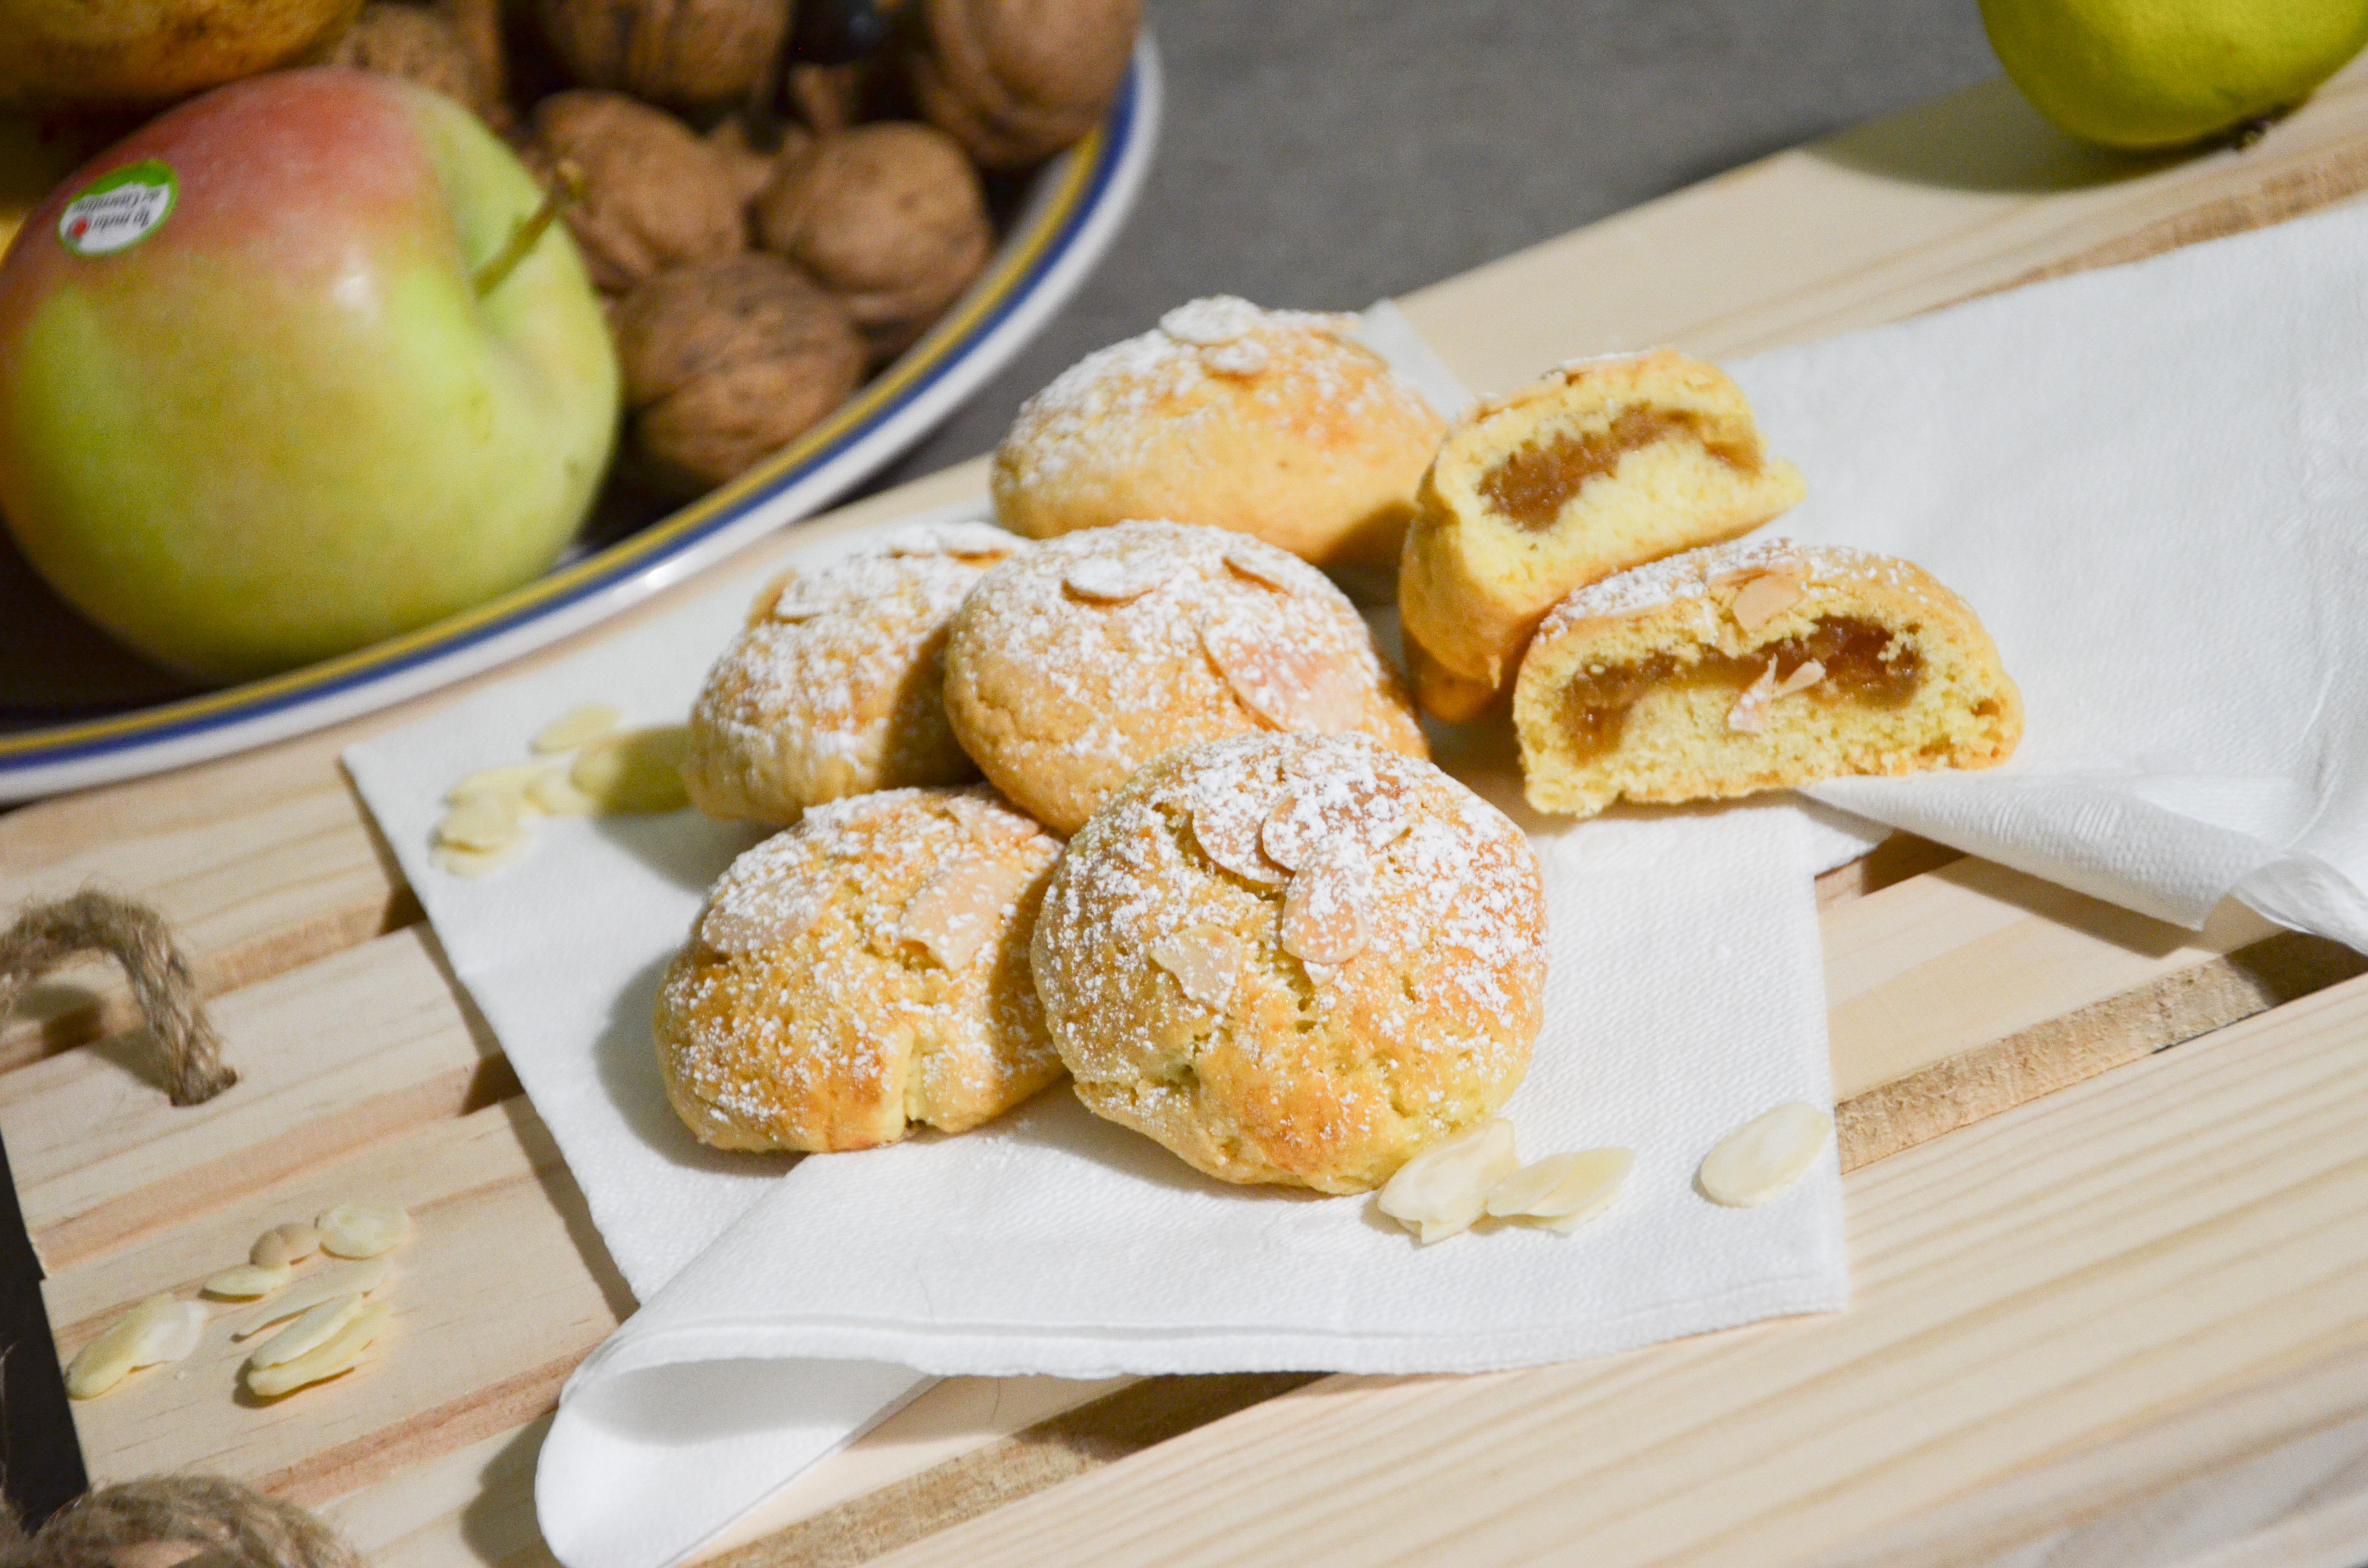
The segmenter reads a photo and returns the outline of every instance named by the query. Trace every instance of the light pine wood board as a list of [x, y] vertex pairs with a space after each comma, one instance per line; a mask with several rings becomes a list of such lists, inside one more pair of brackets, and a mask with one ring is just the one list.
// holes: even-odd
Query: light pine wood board
[[1790, 1563], [1837, 1551], [2078, 1449], [2368, 1341], [2368, 979], [2360, 979], [2006, 1113], [1847, 1176], [1854, 1301], [1847, 1314], [1766, 1324], [1566, 1368], [1484, 1378], [1333, 1379], [1262, 1404], [879, 1559], [884, 1568], [1071, 1562], [1104, 1565], [1553, 1562], [1582, 1541], [1589, 1563]]
[[[257, 1207], [378, 1168], [426, 1172], [418, 1155], [462, 1124], [484, 1141], [498, 1119], [518, 1146], [486, 1237], [539, 1222], [574, 1240], [573, 1300], [624, 1308], [563, 1170], [526, 1151], [539, 1130], [501, 1095], [500, 1073], [417, 931], [416, 911], [330, 759], [350, 740], [450, 700], [449, 692], [342, 731], [160, 779], [42, 804], [0, 820], [0, 897], [17, 898], [100, 880], [157, 899], [191, 931], [209, 988], [222, 996], [242, 1062], [354, 1026], [348, 1010], [306, 1011], [408, 971], [445, 987], [381, 1048], [407, 1068], [354, 1051], [256, 1071], [256, 1088], [302, 1101], [313, 1152], [240, 1178], [243, 1106], [223, 1105], [208, 1138], [150, 1130], [168, 1149], [152, 1157], [131, 1116], [111, 1154], [85, 1149], [43, 1167], [51, 1245], [74, 1258], [54, 1287], [65, 1303], [142, 1294], [154, 1252], [188, 1232], [215, 1247]], [[1984, 169], [2055, 166], [2017, 103], [1994, 86], [1816, 149], [1785, 154], [1406, 301], [1419, 325], [1474, 385], [1508, 385], [1547, 360], [1631, 337], [1730, 353], [1887, 316], [2031, 274], [2237, 229], [2348, 195], [2361, 185], [2363, 114], [2356, 70], [2250, 153], [2216, 155], [2099, 185], [1988, 177], [1994, 189], [1934, 190], [1903, 164], [1870, 182], [1864, 140], [1929, 145], [1959, 136]], [[388, 1399], [365, 1374], [277, 1407], [323, 1438], [305, 1457], [258, 1471], [282, 1427], [234, 1426], [239, 1451], [210, 1461], [322, 1500], [372, 1542], [415, 1562], [535, 1560], [523, 1489], [554, 1362], [526, 1343], [482, 1366], [484, 1407]], [[2226, 956], [2259, 933], [2237, 922], [2194, 942], [2157, 932], [2132, 944], [2117, 913], [2026, 896], [2015, 920], [1999, 922], [2015, 892], [1927, 878], [1901, 885], [1964, 915], [1968, 957], [2013, 980], [2063, 954], [2071, 1012], [1964, 1038], [2026, 1068], [2057, 1051], [2084, 1072], [2281, 1000], [2287, 979], [2251, 977]], [[927, 1481], [969, 1460], [973, 1494], [1009, 1494], [993, 1463], [1012, 1428], [1086, 1390], [992, 1386], [964, 1379], [806, 1481], [807, 1503], [859, 1508], [875, 1480], [905, 1477], [916, 1511], [944, 1506]], [[96, 971], [49, 989], [0, 1045], [17, 1062], [111, 1030], [126, 1018], [111, 979]], [[1911, 970], [1945, 981], [1953, 946], [1936, 936], [1892, 959], [1848, 957], [1859, 1002], [1896, 984], [1898, 1016], [1919, 1017]], [[1965, 1054], [1883, 1035], [1887, 1053], [1857, 1062], [1869, 1095], [1921, 1081]], [[106, 1078], [71, 1071], [126, 1051], [122, 1040], [29, 1069], [77, 1115], [107, 1114]], [[856, 508], [845, 528], [978, 492], [974, 463]], [[2100, 1006], [2112, 1045], [2025, 1038]], [[0, 1098], [0, 1130], [39, 1123], [53, 1108], [44, 1093]], [[1988, 1086], [1985, 1112], [2061, 1080], [2044, 1073]], [[1795, 222], [1816, 230], [1816, 244], [1774, 256], [1759, 242]], [[1861, 276], [1884, 280], [1848, 320], [1827, 308]], [[725, 571], [819, 536], [813, 528], [768, 542]], [[146, 1438], [94, 1444], [103, 1456], [161, 1452]], [[2159, 1006], [2166, 994], [2212, 990], [2201, 1012]], [[1828, 915], [1828, 955], [1860, 946]], [[101, 1308], [62, 1324], [63, 1341], [96, 1326]], [[165, 1219], [176, 1186], [193, 1195], [181, 1221]], [[2038, 945], [2015, 957], [2013, 926], [2024, 921]], [[1837, 1073], [1855, 1061], [1837, 1019]], [[333, 960], [361, 966], [326, 978], [307, 972]], [[1910, 1142], [1948, 1120], [1909, 1118]]]

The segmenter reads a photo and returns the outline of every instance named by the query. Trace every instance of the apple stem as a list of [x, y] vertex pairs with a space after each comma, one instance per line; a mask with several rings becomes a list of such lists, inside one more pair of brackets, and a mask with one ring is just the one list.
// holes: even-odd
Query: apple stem
[[583, 199], [586, 179], [580, 167], [571, 160], [561, 159], [554, 167], [555, 181], [538, 208], [514, 230], [505, 246], [478, 269], [472, 279], [476, 298], [484, 299], [508, 277], [565, 209]]

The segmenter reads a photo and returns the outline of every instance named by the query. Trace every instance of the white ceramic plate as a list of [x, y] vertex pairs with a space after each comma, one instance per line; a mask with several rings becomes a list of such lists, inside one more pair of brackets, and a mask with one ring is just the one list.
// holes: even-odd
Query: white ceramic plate
[[113, 713], [0, 731], [0, 801], [16, 801], [150, 774], [319, 729], [464, 678], [609, 617], [700, 570], [754, 538], [816, 512], [910, 447], [1018, 352], [1081, 283], [1110, 242], [1138, 192], [1152, 153], [1161, 104], [1157, 53], [1146, 34], [1116, 105], [1100, 129], [1041, 171], [1011, 231], [984, 275], [928, 335], [833, 415], [761, 468], [617, 543], [573, 561], [519, 590], [401, 638], [279, 676]]

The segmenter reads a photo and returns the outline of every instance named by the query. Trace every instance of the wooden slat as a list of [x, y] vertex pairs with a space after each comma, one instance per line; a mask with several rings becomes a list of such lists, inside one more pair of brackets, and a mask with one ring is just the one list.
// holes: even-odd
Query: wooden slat
[[[540, 1314], [574, 1311], [586, 1330], [626, 1301], [530, 1113], [518, 1101], [478, 1105], [502, 1087], [421, 932], [368, 940], [416, 917], [329, 758], [367, 731], [429, 710], [450, 692], [333, 734], [281, 746], [168, 778], [50, 802], [0, 818], [0, 902], [98, 879], [164, 903], [186, 930], [259, 1095], [286, 1103], [315, 1148], [244, 1186], [194, 1153], [230, 1126], [159, 1138], [154, 1153], [119, 1142], [108, 1149], [43, 1154], [44, 1235], [67, 1263], [51, 1296], [69, 1348], [173, 1259], [182, 1279], [209, 1271], [272, 1204], [311, 1202], [350, 1177], [418, 1182], [424, 1217], [447, 1210], [442, 1257], [427, 1239], [410, 1267], [449, 1280], [473, 1315], [416, 1316], [409, 1307], [390, 1359], [268, 1413], [233, 1407], [226, 1427], [205, 1426], [226, 1400], [227, 1378], [154, 1379], [85, 1409], [108, 1466], [145, 1462], [228, 1469], [324, 1502], [389, 1561], [548, 1562], [527, 1533], [532, 1447], [558, 1377], [596, 1339], [551, 1327]], [[1458, 371], [1481, 387], [1525, 380], [1542, 362], [1619, 344], [1673, 340], [1707, 353], [1740, 352], [1903, 313], [2046, 270], [2229, 231], [2341, 198], [2361, 187], [2368, 146], [2368, 67], [2355, 67], [2257, 148], [2100, 179], [2102, 166], [2037, 125], [2001, 84], [1780, 157], [1406, 301], [1409, 313]], [[2341, 967], [2292, 939], [2227, 926], [2199, 941], [2130, 934], [2070, 904], [2041, 908], [1964, 866], [1953, 881], [1932, 871], [1946, 852], [1903, 846], [1921, 859], [1867, 867], [1820, 891], [1897, 894], [1903, 938], [1860, 916], [1847, 965], [1860, 1012], [1836, 1023], [1838, 1077], [1860, 1087], [1855, 1105], [1989, 1051], [1989, 1072], [1952, 1094], [1973, 1094], [1983, 1113], [2320, 984]], [[1219, 1407], [1223, 1380], [1159, 1380], [1014, 1437], [990, 1404], [931, 1431], [925, 1401], [801, 1483], [810, 1560], [894, 1545], [896, 1523], [952, 1520], [1050, 1479], [1083, 1473]], [[1489, 1451], [1497, 1423], [1530, 1421], [1542, 1444], [1595, 1433], [1598, 1394], [1674, 1381], [1727, 1352], [1684, 1345], [1600, 1365], [1464, 1382], [1415, 1380], [1405, 1398], [1497, 1402], [1490, 1422], [1445, 1441], [1459, 1508], [1510, 1509], [1477, 1538], [1570, 1524], [1571, 1512], [1524, 1496], [1506, 1500], [1506, 1479], [1543, 1485], [1518, 1450], [1485, 1476], [1465, 1462]], [[1912, 1219], [1943, 1199], [1910, 1180], [1947, 1152], [1997, 1150], [1996, 1139], [2041, 1113], [2069, 1115], [2153, 1082], [2167, 1056], [1851, 1176], [1853, 1244], [1904, 1269], [1939, 1270], [1944, 1285], [1976, 1292], [1994, 1282], [1950, 1269], [1960, 1249], [1949, 1235], [1916, 1231]], [[1397, 1396], [1339, 1380], [1252, 1410], [991, 1517], [1000, 1530], [1078, 1498], [1080, 1531], [1109, 1524], [1098, 1500], [1114, 1481], [1153, 1467], [1164, 1478], [1187, 1471], [1202, 1443], [1238, 1434], [1263, 1458], [1236, 1492], [1285, 1486], [1292, 1460], [1257, 1448], [1269, 1431], [1323, 1402]], [[52, 988], [0, 1038], [0, 1062], [106, 1032], [125, 1016], [98, 977]], [[124, 1041], [27, 1071], [57, 1074], [20, 1094], [0, 1076], [0, 1130], [105, 1105]], [[1581, 1456], [1614, 1478], [1596, 1496], [1633, 1494], [1639, 1474], [1661, 1476], [1670, 1488], [1656, 1514], [1665, 1524], [1728, 1450], [1691, 1428], [1671, 1437], [1679, 1457]], [[379, 1052], [341, 1039], [303, 1062], [310, 1000], [378, 994], [393, 1006], [363, 1031], [392, 1030]], [[976, 464], [874, 500], [835, 525], [853, 527], [979, 490]], [[2323, 1292], [2280, 1300], [2266, 1337], [2309, 1346], [2313, 1355], [2351, 1332], [2321, 1312]], [[2112, 1185], [2114, 1173], [2084, 1165], [2066, 1176], [2139, 1229], [2180, 1208]], [[2029, 1174], [2059, 1151], [2042, 1143], [2013, 1149], [2002, 1174], [1975, 1163], [1996, 1205], [2041, 1203]], [[415, 1389], [431, 1334], [438, 1353], [489, 1324], [495, 1341], [468, 1384], [430, 1370]], [[1743, 1345], [1804, 1332], [1832, 1353], [1826, 1379], [1840, 1388], [1874, 1374], [1825, 1340], [1834, 1326], [1773, 1327], [1723, 1338]], [[1344, 1478], [1394, 1507], [1427, 1464], [1377, 1464]], [[187, 1176], [205, 1212], [166, 1226], [167, 1205], [141, 1209]], [[933, 1397], [944, 1412], [973, 1410], [996, 1388], [959, 1380]], [[1436, 1540], [1341, 1525], [1354, 1538], [1438, 1556]], [[530, 1257], [543, 1297], [487, 1294]], [[1977, 1444], [1966, 1488], [2019, 1473]], [[2069, 1009], [2035, 1016], [2017, 995], [2037, 975]], [[2282, 1008], [2216, 1040], [2250, 1039], [2328, 1001]], [[2190, 1114], [2186, 1096], [2114, 1112], [2122, 1122]], [[815, 529], [771, 540], [723, 572], [819, 537]], [[469, 1188], [447, 1157], [500, 1173], [490, 1187]], [[1364, 1442], [1364, 1405], [1332, 1449], [1354, 1456]], [[2100, 1257], [2124, 1238], [2108, 1226], [2078, 1232]], [[2168, 1378], [2164, 1405], [2123, 1425], [2181, 1420]], [[212, 1399], [173, 1403], [169, 1390], [209, 1380]], [[2042, 1241], [2070, 1220], [2017, 1212]], [[648, 613], [705, 590], [717, 572], [664, 596]], [[1948, 1362], [1912, 1335], [1903, 1365]], [[629, 616], [544, 656], [554, 658], [632, 623]], [[923, 1554], [943, 1558], [981, 1526], [953, 1531]], [[1965, 985], [1958, 962], [1985, 965], [1997, 983]], [[359, 1108], [393, 1096], [405, 1108], [390, 1121]], [[2232, 1385], [2271, 1374], [2268, 1360], [2227, 1373]], [[2105, 1427], [2076, 1418], [2065, 1428], [2088, 1446]], [[1863, 1512], [1874, 1507], [1844, 1475], [1832, 1484]], [[2305, 1200], [2263, 1190], [2272, 1218]], [[1931, 177], [1945, 165], [1975, 176], [1955, 187]], [[1375, 1437], [1383, 1445], [1413, 1442], [1384, 1418]], [[1967, 1243], [1967, 1256], [2004, 1244], [1994, 1231]], [[847, 1494], [888, 1477], [894, 1498]], [[1770, 1483], [1759, 1469], [1737, 1498], [1760, 1497]], [[1905, 1494], [1938, 1499], [1920, 1471]], [[2029, 1438], [2020, 1426], [1998, 1437], [1999, 1452]], [[1809, 1401], [1799, 1419], [1814, 1426], [1828, 1406]], [[1907, 1117], [1914, 1137], [1943, 1124]], [[2324, 1044], [2315, 1035], [2295, 1049], [2305, 1057]]]
[[1890, 321], [2042, 275], [2120, 261], [2310, 210], [2368, 189], [2368, 62], [2356, 62], [2319, 90], [2305, 108], [2250, 147], [2181, 158], [2138, 159], [2085, 147], [2044, 122], [2003, 77], [1744, 167], [1407, 296], [1400, 304], [1452, 369], [1476, 391], [1511, 388], [1561, 358], [1668, 343], [1715, 358], [1741, 355]]
[[211, 1009], [241, 1082], [203, 1107], [173, 1108], [156, 1089], [144, 1030], [0, 1075], [0, 1135], [8, 1148], [27, 1224], [51, 1273], [159, 1230], [185, 1226], [213, 1210], [424, 1125], [459, 1116], [517, 1092], [516, 1080], [487, 1028], [463, 1002], [424, 925], [378, 939], [223, 997]]
[[2047, 1460], [2368, 1340], [2368, 1157], [2357, 1132], [2368, 1117], [2368, 980], [2355, 980], [2186, 1049], [2166, 1052], [1848, 1176], [1855, 1300], [1848, 1314], [1762, 1325], [1577, 1366], [1494, 1378], [1328, 1379], [890, 1554], [882, 1564], [1090, 1562], [1100, 1565], [1553, 1561], [1582, 1540], [1590, 1563], [1784, 1563], [1835, 1551]]
[[76, 1407], [78, 1432], [96, 1483], [163, 1470], [198, 1469], [233, 1475], [304, 1502], [331, 1498], [547, 1414], [567, 1372], [631, 1311], [631, 1297], [601, 1251], [578, 1192], [528, 1102], [517, 1097], [362, 1150], [342, 1163], [224, 1205], [188, 1222], [55, 1274], [44, 1289], [62, 1353], [70, 1354], [129, 1303], [160, 1290], [187, 1293], [209, 1274], [241, 1260], [253, 1238], [273, 1223], [310, 1217], [343, 1199], [370, 1198], [403, 1204], [415, 1217], [415, 1236], [397, 1256], [394, 1328], [362, 1367], [344, 1379], [266, 1404], [237, 1392], [234, 1372], [246, 1352], [228, 1336], [255, 1309], [225, 1305], [216, 1312], [199, 1350], [176, 1368], [142, 1374], [116, 1392]]

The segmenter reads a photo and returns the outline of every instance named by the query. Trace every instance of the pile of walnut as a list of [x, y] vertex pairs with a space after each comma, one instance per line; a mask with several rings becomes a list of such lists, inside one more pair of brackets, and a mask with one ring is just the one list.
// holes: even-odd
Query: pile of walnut
[[572, 163], [585, 188], [566, 217], [610, 313], [624, 376], [630, 437], [623, 472], [645, 490], [684, 497], [723, 483], [782, 448], [845, 400], [871, 370], [916, 342], [984, 267], [994, 242], [985, 176], [1023, 172], [1087, 134], [1107, 112], [1131, 57], [1141, 0], [540, 0], [507, 12], [502, 0], [371, 0], [336, 50], [337, 61], [416, 80], [467, 103], [541, 173]]

